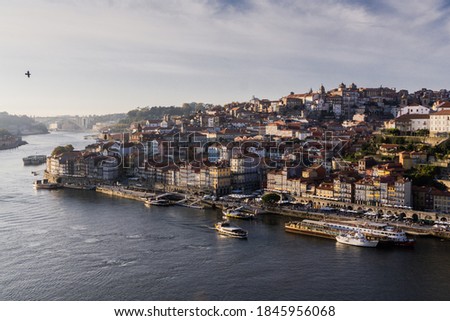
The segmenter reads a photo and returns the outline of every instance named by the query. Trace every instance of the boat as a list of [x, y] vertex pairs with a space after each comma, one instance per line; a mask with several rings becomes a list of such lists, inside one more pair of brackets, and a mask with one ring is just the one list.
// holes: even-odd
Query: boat
[[287, 232], [313, 236], [325, 238], [329, 239], [333, 239], [340, 234], [340, 232], [331, 230], [325, 227], [324, 224], [326, 222], [318, 221], [308, 220], [304, 220], [299, 222], [295, 221], [292, 221], [285, 223], [285, 231]]
[[23, 160], [24, 165], [28, 166], [29, 165], [38, 165], [42, 164], [46, 162], [47, 156], [45, 155], [32, 155], [30, 156], [24, 157]]
[[199, 201], [195, 201], [190, 203], [189, 204], [188, 199], [183, 199], [179, 201], [174, 204], [177, 205], [190, 208], [197, 209], [204, 209], [204, 206], [200, 205], [198, 205]]
[[165, 199], [149, 199], [144, 202], [146, 206], [169, 206], [173, 204], [169, 201]]
[[341, 234], [337, 236], [336, 237], [336, 241], [344, 244], [362, 247], [370, 247], [372, 248], [377, 246], [379, 242], [378, 240], [369, 240], [361, 233], [355, 233], [353, 234], [348, 233], [344, 234]]
[[200, 205], [191, 204], [181, 203], [176, 203], [176, 205], [177, 205], [190, 208], [197, 209], [204, 209], [204, 207]]
[[83, 185], [73, 184], [67, 183], [69, 184], [63, 184], [61, 187], [69, 189], [84, 190], [95, 190], [96, 188], [96, 186], [94, 185]]
[[406, 228], [405, 231], [405, 233], [413, 236], [430, 236], [432, 234], [432, 230], [418, 229]]
[[287, 222], [285, 225], [285, 231], [288, 232], [301, 234], [321, 237], [335, 240], [338, 235], [349, 232], [353, 233], [358, 232], [362, 234], [370, 240], [379, 240], [379, 246], [399, 245], [397, 246], [412, 246], [415, 244], [415, 240], [407, 237], [404, 231], [385, 224], [366, 222], [339, 222], [319, 221], [306, 219], [300, 222]]
[[242, 239], [247, 238], [248, 234], [248, 232], [239, 227], [231, 225], [228, 221], [222, 221], [224, 222], [219, 222], [215, 224], [215, 228], [219, 233], [220, 234], [236, 238], [240, 238]]
[[55, 183], [51, 183], [46, 179], [42, 179], [44, 180], [36, 180], [33, 184], [34, 188], [37, 189], [57, 189], [61, 187], [60, 184]]
[[241, 211], [242, 206], [238, 208], [234, 209], [227, 209], [222, 211], [223, 216], [226, 218], [247, 219], [251, 219], [254, 218], [254, 214], [248, 213]]

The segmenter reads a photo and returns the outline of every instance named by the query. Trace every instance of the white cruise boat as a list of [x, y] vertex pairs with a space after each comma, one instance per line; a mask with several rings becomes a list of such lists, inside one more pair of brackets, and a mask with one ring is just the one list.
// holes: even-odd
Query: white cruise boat
[[219, 222], [215, 224], [215, 228], [219, 233], [220, 234], [236, 238], [247, 238], [248, 232], [239, 227], [235, 226], [233, 226], [227, 221], [223, 221], [225, 222]]
[[379, 241], [378, 246], [388, 246], [392, 245], [401, 246], [412, 246], [415, 244], [415, 240], [407, 237], [405, 232], [394, 227], [384, 224], [368, 222], [342, 222], [320, 221], [305, 219], [300, 222], [293, 221], [285, 223], [285, 231], [295, 233], [316, 236], [335, 240], [338, 235], [349, 233], [359, 233], [364, 235], [370, 239], [370, 240], [375, 239]]
[[379, 241], [377, 240], [368, 240], [363, 234], [359, 233], [354, 233], [356, 234], [341, 234], [337, 236], [336, 237], [337, 242], [349, 245], [357, 246], [362, 247], [375, 247], [377, 246]]

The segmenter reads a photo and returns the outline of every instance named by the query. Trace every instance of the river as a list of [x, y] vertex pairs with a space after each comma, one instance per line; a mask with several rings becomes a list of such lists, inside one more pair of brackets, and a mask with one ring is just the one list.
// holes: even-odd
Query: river
[[92, 142], [77, 133], [52, 133], [23, 137], [29, 144], [12, 150], [0, 151], [0, 288], [0, 300], [285, 300], [450, 300], [450, 288], [448, 269], [450, 262], [450, 242], [432, 238], [418, 238], [414, 249], [392, 248], [371, 249], [346, 246], [329, 240], [286, 233], [282, 227], [289, 218], [267, 215], [256, 220], [235, 222], [250, 232], [247, 240], [232, 239], [218, 235], [212, 228], [222, 215], [216, 210], [201, 210], [179, 207], [157, 207], [147, 208], [140, 202], [113, 197], [90, 191], [66, 190], [34, 190], [32, 184], [36, 178], [30, 171], [38, 171], [41, 177], [45, 165], [23, 167], [22, 157], [37, 154], [49, 154], [56, 145], [72, 144], [79, 149]]

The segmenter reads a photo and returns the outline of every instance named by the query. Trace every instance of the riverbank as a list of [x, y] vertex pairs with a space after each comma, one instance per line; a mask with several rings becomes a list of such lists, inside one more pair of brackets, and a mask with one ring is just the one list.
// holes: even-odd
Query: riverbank
[[27, 142], [22, 140], [21, 138], [17, 138], [16, 140], [0, 140], [0, 150], [5, 150], [12, 149], [28, 144]]
[[[340, 214], [339, 215], [307, 210], [292, 209], [281, 206], [259, 206], [251, 205], [238, 201], [229, 202], [221, 201], [214, 201], [204, 200], [198, 197], [197, 201], [208, 207], [220, 209], [242, 206], [244, 211], [255, 213], [259, 215], [269, 214], [289, 217], [301, 220], [306, 219], [325, 220], [341, 222], [356, 221], [363, 223], [369, 221], [357, 217]], [[120, 186], [97, 186], [96, 191], [100, 193], [109, 195], [143, 202], [150, 197], [154, 197], [159, 194], [128, 189]], [[442, 239], [450, 239], [450, 231], [439, 231], [435, 230], [431, 227], [425, 226], [420, 226], [409, 224], [398, 223], [388, 223], [402, 229], [408, 234], [418, 237], [430, 236]]]

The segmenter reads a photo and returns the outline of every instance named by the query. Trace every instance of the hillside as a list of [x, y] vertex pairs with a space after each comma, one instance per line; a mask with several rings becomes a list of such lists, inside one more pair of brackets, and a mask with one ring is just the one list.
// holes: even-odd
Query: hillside
[[193, 102], [191, 103], [184, 103], [182, 107], [168, 106], [158, 106], [139, 108], [131, 110], [126, 114], [126, 118], [122, 119], [119, 123], [128, 124], [140, 121], [152, 119], [162, 119], [164, 115], [175, 116], [187, 116], [192, 114], [200, 110], [204, 110], [205, 106], [211, 106], [210, 104], [206, 104]]
[[45, 125], [37, 122], [33, 119], [27, 116], [23, 116], [11, 115], [6, 112], [0, 112], [0, 129], [6, 130], [12, 134], [17, 135], [23, 135], [36, 134], [49, 133]]

